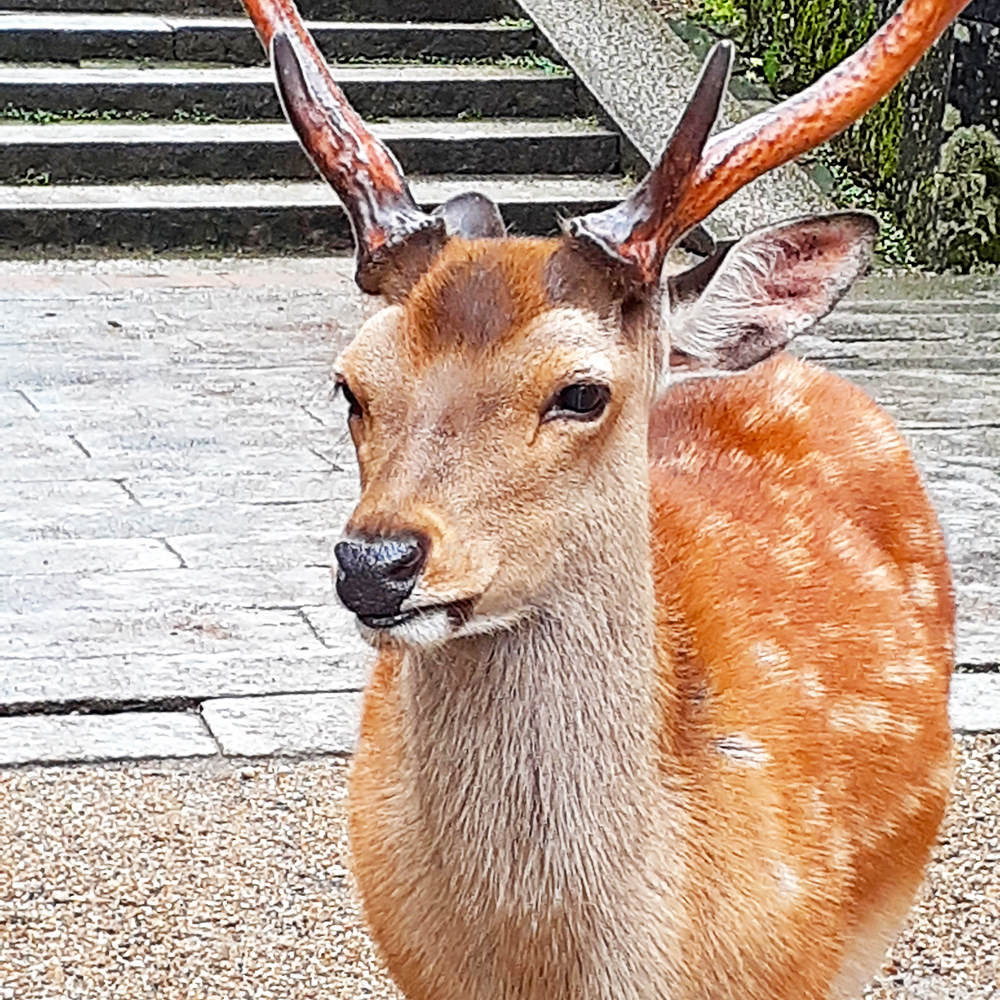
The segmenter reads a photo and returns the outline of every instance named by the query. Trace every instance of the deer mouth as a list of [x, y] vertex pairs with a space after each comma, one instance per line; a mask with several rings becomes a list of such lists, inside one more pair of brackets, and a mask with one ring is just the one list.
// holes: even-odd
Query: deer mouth
[[427, 605], [402, 611], [391, 615], [357, 615], [358, 619], [365, 628], [374, 632], [388, 633], [411, 623], [441, 615], [446, 621], [451, 631], [456, 631], [469, 621], [472, 615], [472, 599], [463, 599], [456, 602]]

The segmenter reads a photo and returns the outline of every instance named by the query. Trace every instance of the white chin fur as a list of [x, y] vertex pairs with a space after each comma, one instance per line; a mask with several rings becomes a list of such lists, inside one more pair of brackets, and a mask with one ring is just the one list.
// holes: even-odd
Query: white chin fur
[[459, 625], [444, 609], [430, 610], [391, 628], [375, 629], [369, 628], [359, 621], [358, 626], [362, 638], [376, 647], [387, 644], [399, 644], [425, 648], [437, 646], [451, 639], [493, 633], [512, 627], [523, 616], [518, 613], [495, 616], [475, 616]]
[[378, 646], [388, 643], [399, 643], [407, 645], [426, 647], [440, 644], [453, 635], [453, 627], [445, 610], [436, 609], [418, 615], [391, 628], [375, 629], [369, 628], [359, 621], [358, 626], [362, 637], [373, 645]]

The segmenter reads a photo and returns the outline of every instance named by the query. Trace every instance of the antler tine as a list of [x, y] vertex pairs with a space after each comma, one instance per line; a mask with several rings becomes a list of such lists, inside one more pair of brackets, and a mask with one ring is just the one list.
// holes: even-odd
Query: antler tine
[[964, 8], [970, 0], [905, 0], [899, 10], [863, 47], [809, 87], [774, 108], [757, 115], [716, 136], [707, 145], [682, 204], [678, 208], [676, 223], [681, 232], [704, 219], [719, 205], [752, 180], [814, 148], [846, 129], [892, 90]]
[[720, 42], [710, 53], [688, 104], [657, 163], [624, 201], [610, 209], [571, 219], [564, 226], [567, 235], [595, 244], [606, 254], [631, 269], [642, 284], [657, 282], [664, 258], [670, 246], [689, 226], [680, 229], [673, 223], [677, 210], [685, 200], [692, 175], [699, 163], [705, 144], [717, 118], [722, 97], [726, 88], [734, 51], [731, 42]]
[[885, 96], [934, 42], [970, 0], [905, 0], [898, 13], [861, 49], [800, 94], [708, 140], [727, 81], [732, 50], [728, 43], [720, 43], [711, 52], [693, 95], [660, 160], [628, 198], [612, 209], [570, 220], [565, 227], [567, 235], [597, 246], [605, 255], [624, 267], [628, 280], [646, 288], [658, 283], [664, 257], [674, 242], [750, 181], [811, 149], [844, 130]]
[[391, 264], [401, 246], [423, 241], [430, 252], [445, 242], [444, 222], [418, 209], [399, 165], [388, 149], [370, 133], [333, 79], [324, 60], [304, 24], [292, 0], [242, 0], [270, 57], [276, 76], [276, 85], [287, 115], [312, 162], [337, 193], [349, 216], [356, 240], [358, 259], [356, 281], [365, 292], [384, 292]]

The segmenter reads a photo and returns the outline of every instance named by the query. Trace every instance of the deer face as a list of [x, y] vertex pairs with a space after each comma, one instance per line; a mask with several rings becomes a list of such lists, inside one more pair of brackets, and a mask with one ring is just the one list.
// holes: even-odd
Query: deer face
[[611, 277], [568, 241], [451, 240], [403, 302], [372, 317], [339, 361], [337, 378], [350, 405], [350, 426], [361, 470], [362, 498], [337, 549], [339, 594], [370, 640], [428, 644], [508, 626], [563, 591], [602, 585], [588, 578], [616, 547], [641, 554], [646, 530], [648, 418], [661, 359], [670, 357], [678, 370], [738, 371], [761, 361], [828, 312], [862, 269], [876, 231], [873, 219], [852, 212], [773, 226], [723, 248], [698, 268], [668, 282], [664, 330], [655, 328], [656, 298], [624, 300]]
[[370, 319], [339, 361], [337, 377], [350, 404], [350, 427], [361, 471], [362, 498], [337, 549], [339, 593], [370, 639], [426, 643], [497, 628], [518, 619], [581, 569], [580, 551], [608, 533], [621, 529], [622, 506], [645, 496], [647, 423], [653, 381], [652, 340], [640, 323], [626, 333], [609, 299], [577, 305], [559, 302], [558, 241], [451, 241], [401, 306], [391, 306]]

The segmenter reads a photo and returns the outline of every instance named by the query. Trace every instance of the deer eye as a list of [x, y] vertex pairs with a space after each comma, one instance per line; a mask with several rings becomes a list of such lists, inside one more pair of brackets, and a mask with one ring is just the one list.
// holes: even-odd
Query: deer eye
[[349, 419], [363, 416], [363, 410], [361, 405], [357, 398], [348, 386], [346, 382], [342, 380], [338, 380], [337, 385], [348, 405], [349, 409]]
[[571, 384], [559, 391], [550, 403], [544, 415], [545, 419], [563, 418], [584, 421], [596, 420], [604, 411], [610, 399], [610, 388], [603, 384], [584, 382]]

